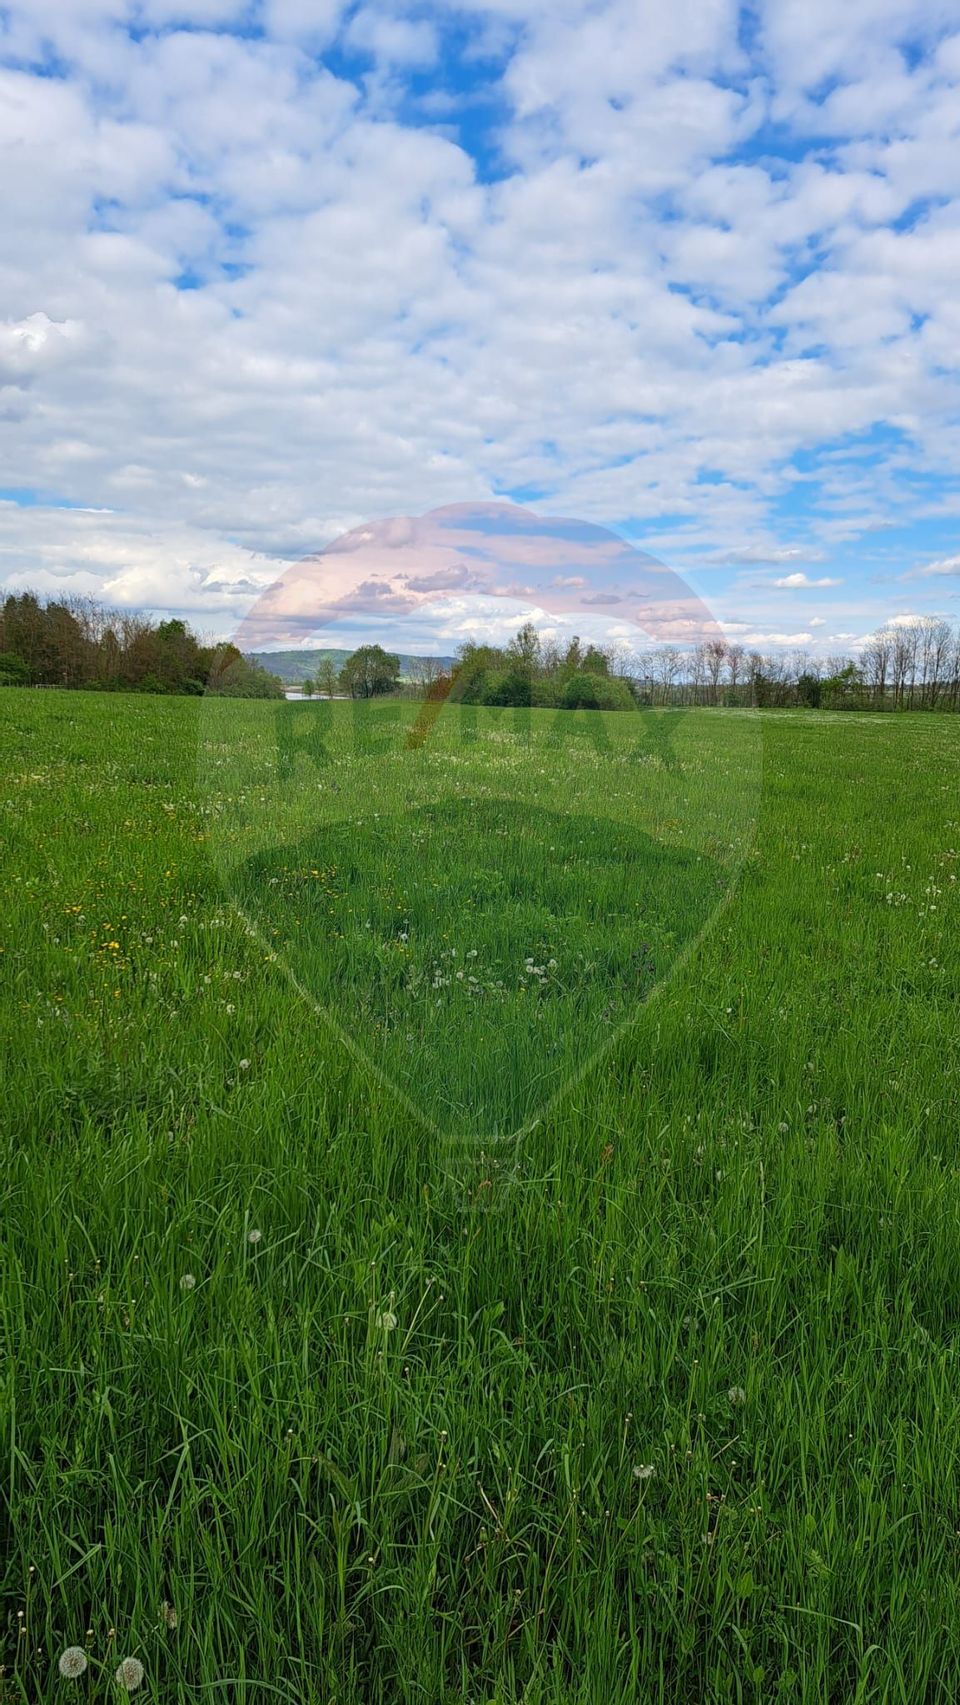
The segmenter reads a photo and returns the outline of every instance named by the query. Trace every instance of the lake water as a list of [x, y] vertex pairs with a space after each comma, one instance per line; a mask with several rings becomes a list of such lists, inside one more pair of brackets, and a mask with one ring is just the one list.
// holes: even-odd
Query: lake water
[[[284, 695], [287, 700], [303, 700], [308, 697], [299, 689], [292, 688], [284, 688]], [[349, 695], [341, 694], [334, 694], [332, 698], [339, 699], [345, 699]], [[310, 697], [314, 699], [326, 698], [326, 695], [315, 694]]]

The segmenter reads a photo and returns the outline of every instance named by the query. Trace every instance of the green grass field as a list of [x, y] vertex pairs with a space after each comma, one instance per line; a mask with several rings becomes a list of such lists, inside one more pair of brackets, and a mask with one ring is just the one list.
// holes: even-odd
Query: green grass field
[[[1, 1700], [116, 1699], [115, 1668], [129, 1654], [145, 1665], [144, 1698], [330, 1705], [661, 1701], [954, 1702], [960, 1692], [960, 931], [960, 724], [950, 717], [711, 713], [571, 721], [490, 711], [407, 746], [409, 707], [381, 724], [281, 706], [11, 690], [3, 691], [2, 1192]], [[72, 1644], [91, 1660], [81, 1682], [61, 1680], [56, 1660]]]

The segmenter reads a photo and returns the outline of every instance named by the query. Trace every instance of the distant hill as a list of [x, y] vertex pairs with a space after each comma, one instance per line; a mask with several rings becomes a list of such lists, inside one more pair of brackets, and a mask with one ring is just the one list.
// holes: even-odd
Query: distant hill
[[[338, 670], [352, 653], [351, 649], [303, 649], [268, 651], [248, 654], [251, 660], [277, 676], [287, 685], [298, 685], [308, 678], [315, 679], [317, 671], [321, 664], [330, 660]], [[423, 661], [422, 657], [405, 654], [400, 654], [401, 677], [408, 678], [412, 664]], [[454, 658], [441, 657], [433, 660], [448, 667], [452, 665]]]

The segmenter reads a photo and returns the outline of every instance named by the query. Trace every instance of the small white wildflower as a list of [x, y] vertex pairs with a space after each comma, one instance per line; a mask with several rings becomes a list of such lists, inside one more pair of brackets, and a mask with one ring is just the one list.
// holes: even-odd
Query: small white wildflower
[[655, 1473], [655, 1466], [652, 1464], [638, 1464], [633, 1467], [633, 1476], [637, 1479], [642, 1481], [651, 1478]]
[[183, 1274], [180, 1280], [180, 1288], [185, 1291], [190, 1291], [196, 1286], [196, 1276], [188, 1272]]
[[257, 1245], [262, 1239], [262, 1230], [253, 1227], [248, 1234], [248, 1242], [252, 1245]]
[[65, 1649], [58, 1660], [58, 1668], [61, 1675], [69, 1679], [76, 1679], [84, 1673], [88, 1666], [88, 1660], [84, 1650], [77, 1646], [72, 1646]]
[[115, 1681], [128, 1692], [132, 1692], [139, 1688], [144, 1678], [144, 1666], [136, 1657], [126, 1657], [119, 1664], [115, 1673]]
[[384, 1331], [392, 1331], [398, 1325], [397, 1316], [392, 1311], [386, 1310], [377, 1315], [377, 1326]]
[[727, 1395], [731, 1406], [736, 1407], [742, 1406], [746, 1400], [746, 1394], [744, 1388], [740, 1386], [733, 1386], [728, 1391]]

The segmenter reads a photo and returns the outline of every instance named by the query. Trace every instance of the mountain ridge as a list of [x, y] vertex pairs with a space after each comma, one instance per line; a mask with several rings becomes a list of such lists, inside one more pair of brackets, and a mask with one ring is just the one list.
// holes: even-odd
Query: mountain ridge
[[[250, 652], [249, 659], [279, 677], [286, 685], [298, 685], [308, 678], [315, 678], [317, 670], [324, 663], [330, 660], [338, 670], [352, 653], [352, 649], [332, 648], [298, 649]], [[411, 666], [428, 660], [423, 654], [398, 654], [400, 659], [401, 678], [409, 678]], [[452, 666], [454, 659], [450, 657], [431, 657], [429, 660], [446, 667]]]

